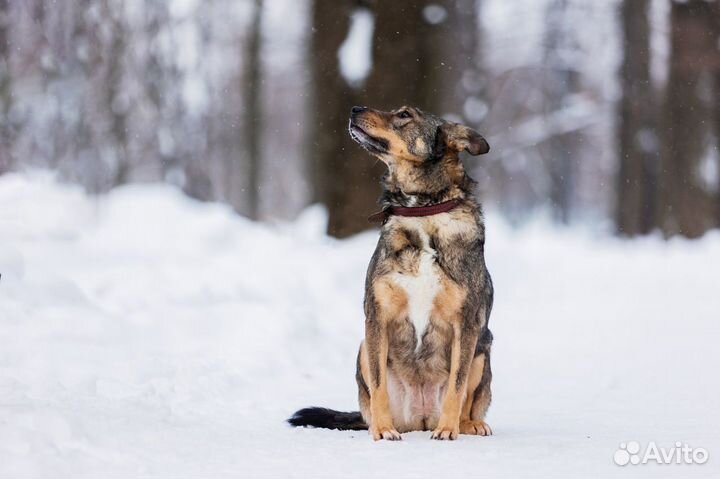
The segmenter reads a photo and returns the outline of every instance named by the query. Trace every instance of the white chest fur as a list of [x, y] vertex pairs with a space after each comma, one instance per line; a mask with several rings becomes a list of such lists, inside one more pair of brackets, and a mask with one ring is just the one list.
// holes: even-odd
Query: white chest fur
[[417, 341], [416, 349], [420, 347], [422, 336], [427, 327], [433, 307], [435, 298], [440, 288], [440, 280], [435, 260], [437, 252], [429, 247], [429, 235], [421, 228], [416, 229], [420, 237], [422, 246], [416, 273], [400, 272], [393, 274], [393, 281], [406, 292], [408, 300], [408, 309], [409, 319], [413, 324]]

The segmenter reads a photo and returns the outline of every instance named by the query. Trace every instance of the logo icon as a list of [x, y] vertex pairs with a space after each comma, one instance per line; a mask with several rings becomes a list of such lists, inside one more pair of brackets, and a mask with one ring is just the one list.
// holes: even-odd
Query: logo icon
[[634, 440], [627, 443], [620, 443], [619, 448], [614, 455], [614, 461], [617, 465], [624, 466], [630, 463], [634, 465], [639, 464], [640, 460], [638, 454], [640, 450], [640, 444]]

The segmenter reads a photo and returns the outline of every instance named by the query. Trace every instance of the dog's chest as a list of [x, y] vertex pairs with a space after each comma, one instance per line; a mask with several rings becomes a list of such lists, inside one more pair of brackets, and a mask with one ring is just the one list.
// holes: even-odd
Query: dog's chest
[[431, 247], [430, 235], [420, 226], [408, 225], [418, 243], [412, 253], [412, 263], [406, 268], [400, 268], [392, 274], [392, 279], [395, 285], [402, 289], [405, 293], [407, 298], [407, 308], [408, 318], [414, 327], [417, 348], [421, 347], [421, 340], [430, 320], [434, 307], [435, 299], [441, 289], [441, 271], [436, 260], [438, 252]]

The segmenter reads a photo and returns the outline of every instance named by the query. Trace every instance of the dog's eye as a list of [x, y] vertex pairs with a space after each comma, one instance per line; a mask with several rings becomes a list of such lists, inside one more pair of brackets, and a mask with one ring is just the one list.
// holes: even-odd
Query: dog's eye
[[412, 116], [407, 110], [403, 110], [397, 114], [398, 117], [402, 119], [412, 118]]

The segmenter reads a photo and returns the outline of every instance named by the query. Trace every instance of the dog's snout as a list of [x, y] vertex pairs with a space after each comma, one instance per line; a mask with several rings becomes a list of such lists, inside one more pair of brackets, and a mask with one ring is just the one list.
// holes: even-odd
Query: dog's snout
[[351, 110], [351, 114], [356, 114], [361, 113], [367, 110], [369, 108], [362, 106], [353, 106]]

